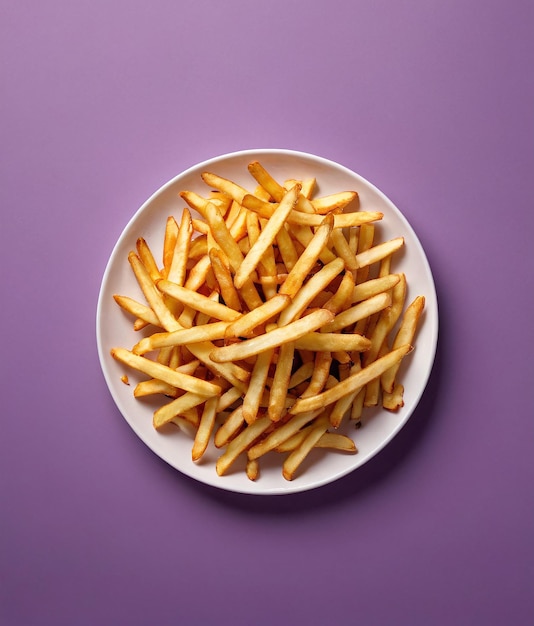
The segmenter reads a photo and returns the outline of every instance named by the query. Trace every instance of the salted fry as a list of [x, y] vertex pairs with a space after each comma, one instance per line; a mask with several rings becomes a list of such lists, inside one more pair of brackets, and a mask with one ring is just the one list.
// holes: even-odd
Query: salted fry
[[273, 245], [277, 235], [283, 226], [296, 201], [298, 192], [298, 187], [294, 187], [286, 192], [282, 200], [265, 227], [261, 232], [258, 238], [242, 262], [237, 269], [234, 279], [234, 283], [237, 289], [242, 287], [256, 269], [262, 257], [268, 248]]
[[221, 476], [227, 472], [230, 467], [241, 454], [245, 452], [248, 447], [263, 434], [266, 430], [270, 428], [272, 423], [268, 417], [264, 417], [257, 420], [252, 424], [248, 425], [241, 433], [230, 442], [225, 452], [219, 458], [216, 463], [216, 470], [218, 475]]
[[285, 411], [285, 404], [293, 363], [295, 347], [295, 342], [291, 342], [281, 345], [269, 397], [268, 414], [272, 422], [279, 422]]
[[159, 290], [191, 308], [204, 313], [219, 320], [232, 322], [242, 316], [240, 313], [195, 291], [180, 286], [167, 280], [158, 280], [157, 287]]
[[257, 327], [265, 323], [281, 312], [285, 308], [290, 304], [291, 298], [287, 295], [283, 294], [279, 294], [264, 303], [259, 307], [245, 314], [228, 326], [226, 333], [226, 338], [237, 337], [249, 337]]
[[348, 393], [350, 393], [366, 384], [400, 361], [412, 348], [409, 344], [393, 351], [371, 363], [370, 365], [364, 368], [327, 390], [318, 395], [308, 398], [302, 398], [297, 401], [294, 406], [290, 409], [290, 413], [297, 414], [308, 412], [326, 406], [335, 402]]
[[192, 459], [194, 462], [199, 460], [205, 452], [208, 446], [215, 424], [217, 414], [218, 398], [216, 397], [212, 397], [207, 400], [204, 405], [198, 428], [196, 432], [192, 449]]
[[184, 394], [164, 405], [155, 411], [153, 417], [153, 424], [156, 429], [160, 428], [171, 421], [177, 416], [183, 415], [185, 413], [190, 409], [206, 402], [206, 395], [190, 392]]
[[159, 326], [160, 322], [153, 310], [149, 307], [140, 303], [129, 297], [118, 295], [113, 295], [114, 299], [119, 306], [124, 310], [137, 318], [141, 319], [147, 323]]
[[326, 419], [319, 421], [305, 438], [299, 447], [290, 454], [284, 462], [282, 472], [285, 479], [289, 481], [293, 480], [296, 471], [318, 442], [325, 433], [328, 427], [328, 423]]
[[215, 278], [219, 286], [220, 292], [225, 305], [237, 311], [242, 311], [242, 306], [238, 293], [234, 285], [232, 276], [223, 258], [221, 251], [217, 249], [212, 249], [209, 253], [209, 257]]
[[[394, 349], [406, 343], [412, 343], [414, 338], [417, 327], [425, 305], [425, 300], [424, 296], [417, 296], [413, 302], [408, 306], [405, 312], [400, 326], [393, 343], [392, 348]], [[388, 393], [392, 393], [394, 387], [396, 375], [400, 364], [397, 364], [382, 374], [381, 383], [384, 390]]]
[[329, 311], [320, 309], [308, 315], [285, 326], [259, 336], [236, 343], [214, 349], [211, 354], [212, 360], [220, 363], [243, 360], [258, 354], [264, 351], [298, 339], [308, 333], [316, 330], [333, 319], [333, 314]]
[[126, 349], [120, 348], [114, 348], [110, 351], [113, 358], [134, 369], [147, 375], [161, 380], [169, 384], [178, 388], [205, 396], [218, 395], [221, 391], [220, 386], [199, 379], [195, 377], [178, 371], [144, 357], [136, 355]]
[[274, 354], [274, 348], [265, 351], [259, 354], [255, 362], [246, 393], [243, 399], [243, 415], [246, 421], [250, 423], [256, 419], [259, 409], [262, 396], [263, 396], [271, 362]]
[[404, 244], [404, 237], [399, 237], [389, 241], [373, 246], [367, 250], [356, 255], [356, 259], [358, 268], [365, 267], [377, 262], [399, 250]]
[[296, 348], [300, 349], [325, 352], [337, 352], [349, 350], [364, 351], [369, 349], [371, 345], [371, 341], [366, 337], [355, 334], [329, 333], [312, 332], [296, 340]]

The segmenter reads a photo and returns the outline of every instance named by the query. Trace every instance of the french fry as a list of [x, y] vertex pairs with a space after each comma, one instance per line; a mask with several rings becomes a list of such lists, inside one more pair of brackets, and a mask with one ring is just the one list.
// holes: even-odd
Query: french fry
[[[417, 296], [411, 304], [407, 308], [405, 312], [400, 326], [393, 343], [392, 348], [394, 349], [406, 343], [413, 343], [416, 330], [425, 305], [425, 300], [424, 296]], [[384, 390], [388, 393], [393, 393], [395, 382], [395, 378], [400, 364], [394, 366], [382, 374], [381, 383]]]
[[211, 299], [193, 290], [178, 285], [167, 280], [158, 280], [156, 285], [159, 290], [191, 308], [204, 313], [219, 320], [231, 322], [241, 317], [241, 314], [233, 309]]
[[205, 452], [208, 446], [215, 424], [219, 399], [216, 397], [212, 397], [207, 400], [204, 405], [198, 428], [196, 431], [192, 451], [192, 460], [195, 462], [201, 458]]
[[246, 451], [249, 446], [263, 434], [267, 430], [271, 427], [272, 423], [269, 417], [264, 417], [257, 420], [252, 424], [248, 426], [236, 437], [230, 442], [225, 451], [218, 459], [216, 463], [216, 470], [218, 475], [221, 476], [227, 472], [230, 467], [240, 455]]
[[126, 349], [120, 348], [114, 348], [110, 351], [113, 358], [134, 369], [147, 375], [161, 380], [175, 387], [204, 396], [220, 395], [221, 390], [220, 386], [214, 384], [183, 373], [141, 356], [136, 355]]
[[333, 223], [333, 216], [329, 215], [324, 218], [314, 235], [309, 244], [299, 258], [297, 262], [291, 270], [287, 278], [279, 289], [279, 293], [290, 295], [292, 297], [296, 294], [308, 276], [311, 269], [317, 261], [326, 245], [332, 231]]
[[205, 403], [206, 399], [206, 395], [191, 392], [187, 392], [159, 408], [154, 412], [153, 419], [154, 428], [158, 429], [167, 424], [177, 416], [182, 415], [190, 409]]
[[215, 322], [170, 332], [156, 333], [142, 339], [131, 349], [133, 353], [139, 355], [143, 355], [151, 351], [164, 348], [194, 344], [201, 342], [224, 339], [231, 322]]
[[362, 387], [370, 381], [378, 377], [385, 371], [401, 360], [411, 350], [413, 346], [407, 345], [401, 347], [374, 361], [368, 366], [353, 374], [326, 391], [312, 397], [299, 399], [290, 410], [290, 413], [295, 415], [315, 410], [319, 408], [324, 407], [335, 402], [347, 394], [352, 392]]
[[278, 294], [260, 306], [245, 314], [227, 327], [226, 334], [226, 338], [239, 337], [248, 337], [252, 335], [255, 329], [265, 323], [278, 314], [291, 303], [291, 299], [288, 295], [282, 294]]
[[280, 348], [277, 362], [269, 397], [268, 415], [272, 422], [278, 422], [282, 417], [285, 411], [285, 402], [289, 385], [293, 363], [295, 347], [295, 342], [289, 342], [283, 344]]
[[300, 338], [295, 341], [296, 349], [300, 349], [324, 352], [339, 352], [347, 350], [351, 351], [355, 350], [360, 351], [364, 351], [369, 349], [371, 345], [371, 341], [366, 337], [354, 334], [331, 333], [311, 332]]
[[237, 269], [234, 279], [234, 283], [237, 289], [242, 287], [256, 269], [257, 266], [265, 252], [274, 242], [278, 233], [283, 226], [296, 201], [299, 188], [295, 187], [285, 193], [282, 200], [258, 238], [252, 247]]
[[214, 349], [210, 355], [213, 361], [220, 363], [243, 360], [256, 355], [268, 349], [280, 346], [291, 341], [295, 341], [306, 334], [315, 330], [333, 319], [333, 313], [324, 309], [320, 309], [310, 314], [283, 327], [278, 328], [262, 335], [236, 343]]
[[249, 384], [243, 399], [243, 414], [247, 423], [252, 423], [257, 417], [260, 406], [261, 399], [264, 392], [270, 366], [274, 353], [274, 349], [268, 349], [258, 355], [253, 368], [250, 379]]
[[309, 433], [304, 439], [298, 448], [297, 448], [292, 452], [290, 454], [284, 462], [282, 472], [285, 479], [289, 481], [293, 480], [296, 472], [299, 467], [325, 433], [328, 427], [328, 423], [326, 419], [322, 419], [317, 422]]

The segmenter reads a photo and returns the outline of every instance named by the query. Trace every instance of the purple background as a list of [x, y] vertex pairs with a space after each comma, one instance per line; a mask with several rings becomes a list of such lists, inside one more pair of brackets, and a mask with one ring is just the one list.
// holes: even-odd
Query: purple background
[[[2, 626], [113, 624], [230, 624], [523, 625], [534, 623], [533, 379], [532, 266], [534, 141], [533, 2], [526, 1], [289, 1], [47, 1], [0, 1], [0, 177], [2, 297], [2, 426], [0, 434], [0, 622]], [[226, 493], [192, 481], [164, 464], [139, 441], [116, 409], [105, 385], [96, 353], [95, 318], [99, 286], [111, 249], [131, 215], [160, 185], [190, 165], [225, 152], [254, 147], [282, 147], [315, 153], [347, 165], [381, 188], [409, 218], [426, 249], [439, 292], [441, 328], [437, 359], [427, 392], [407, 427], [381, 454], [353, 474], [320, 490], [289, 497], [259, 498]]]

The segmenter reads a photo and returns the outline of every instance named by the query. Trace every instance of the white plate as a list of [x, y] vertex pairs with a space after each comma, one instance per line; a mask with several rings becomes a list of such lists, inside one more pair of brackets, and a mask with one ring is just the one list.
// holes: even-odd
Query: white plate
[[[203, 162], [178, 175], [149, 198], [128, 223], [113, 250], [102, 281], [97, 310], [97, 338], [99, 357], [106, 381], [115, 403], [130, 426], [151, 450], [179, 471], [204, 483], [226, 490], [254, 494], [286, 494], [312, 489], [340, 478], [364, 464], [392, 440], [412, 414], [426, 386], [434, 360], [438, 331], [438, 311], [434, 281], [424, 250], [408, 221], [386, 196], [362, 177], [340, 165], [322, 158], [294, 151], [265, 149], [236, 152]], [[206, 458], [196, 465], [191, 461], [191, 438], [177, 429], [165, 433], [157, 432], [152, 425], [152, 414], [157, 400], [136, 400], [133, 396], [133, 388], [138, 378], [110, 356], [110, 349], [115, 346], [131, 348], [140, 336], [132, 330], [132, 320], [114, 303], [113, 294], [123, 294], [144, 301], [127, 260], [128, 251], [135, 249], [137, 237], [144, 236], [157, 258], [161, 258], [164, 228], [167, 215], [179, 216], [184, 205], [178, 193], [186, 189], [206, 194], [207, 188], [200, 178], [201, 171], [209, 170], [235, 181], [250, 189], [255, 185], [247, 170], [248, 163], [256, 158], [278, 179], [316, 177], [320, 195], [342, 190], [355, 190], [359, 192], [361, 210], [377, 210], [383, 212], [384, 218], [378, 226], [377, 237], [384, 240], [401, 235], [405, 237], [405, 249], [396, 261], [393, 270], [405, 272], [408, 283], [408, 299], [420, 294], [426, 297], [425, 311], [416, 341], [416, 349], [404, 360], [401, 371], [405, 388], [405, 405], [397, 414], [378, 409], [367, 410], [360, 430], [348, 424], [345, 431], [356, 441], [358, 453], [354, 455], [332, 452], [313, 451], [310, 462], [300, 469], [297, 477], [289, 483], [282, 477], [280, 456], [273, 452], [262, 461], [260, 478], [255, 482], [250, 481], [237, 464], [235, 470], [222, 477], [217, 476], [214, 465], [217, 454], [216, 449], [209, 449]], [[120, 377], [126, 373], [131, 381], [130, 386], [124, 384]]]

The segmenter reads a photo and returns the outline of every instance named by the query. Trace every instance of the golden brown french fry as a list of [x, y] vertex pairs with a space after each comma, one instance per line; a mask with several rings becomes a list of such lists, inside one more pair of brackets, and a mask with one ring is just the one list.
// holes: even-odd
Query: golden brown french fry
[[236, 271], [234, 278], [234, 283], [237, 289], [241, 288], [250, 277], [256, 269], [262, 257], [268, 248], [273, 245], [277, 235], [283, 226], [298, 197], [298, 188], [294, 187], [285, 194], [282, 200], [265, 227], [261, 232], [258, 238]]
[[246, 473], [249, 480], [254, 481], [258, 480], [259, 474], [259, 464], [258, 460], [247, 460], [246, 465]]
[[245, 422], [242, 411], [242, 407], [241, 405], [235, 409], [221, 426], [217, 430], [214, 437], [214, 443], [217, 448], [222, 448], [230, 442], [241, 429]]
[[202, 180], [209, 186], [224, 193], [240, 204], [242, 204], [243, 197], [248, 194], [248, 191], [236, 183], [223, 177], [211, 172], [205, 172], [201, 174]]
[[178, 224], [173, 216], [169, 216], [167, 219], [164, 239], [163, 248], [163, 266], [162, 275], [166, 277], [170, 268], [178, 234]]
[[389, 392], [384, 390], [382, 397], [382, 406], [386, 409], [392, 411], [396, 411], [404, 405], [404, 398], [403, 400], [404, 388], [400, 382], [395, 383], [393, 389]]
[[157, 288], [164, 293], [193, 309], [205, 313], [218, 320], [231, 322], [241, 317], [241, 314], [233, 309], [221, 303], [215, 301], [193, 290], [178, 285], [167, 280], [162, 280], [157, 281]]
[[404, 237], [398, 237], [380, 244], [373, 246], [367, 250], [356, 255], [356, 259], [359, 269], [377, 262], [399, 250], [404, 244]]
[[[400, 326], [393, 342], [392, 348], [394, 349], [406, 343], [412, 343], [425, 305], [425, 300], [424, 296], [417, 296], [407, 308], [405, 312]], [[384, 390], [388, 393], [392, 393], [394, 388], [396, 375], [398, 371], [398, 365], [391, 368], [384, 373], [381, 378], [381, 383]]]
[[165, 304], [161, 292], [157, 289], [148, 272], [136, 254], [132, 250], [127, 257], [129, 261], [139, 285], [149, 305], [159, 320], [159, 326], [161, 326], [166, 330], [178, 330], [181, 326]]
[[332, 321], [324, 326], [321, 330], [325, 333], [337, 332], [346, 328], [362, 319], [366, 319], [373, 314], [383, 310], [391, 304], [391, 295], [387, 292], [383, 292], [378, 294], [351, 307], [337, 314]]
[[263, 439], [248, 449], [248, 458], [251, 460], [257, 459], [275, 449], [309, 422], [315, 419], [323, 411], [321, 410], [299, 414], [294, 416], [274, 430]]
[[295, 342], [284, 343], [280, 348], [278, 358], [269, 397], [268, 414], [271, 421], [278, 422], [285, 413], [285, 404], [293, 363], [295, 347]]
[[284, 478], [289, 481], [293, 480], [294, 477], [297, 470], [321, 438], [325, 433], [329, 425], [327, 419], [320, 419], [314, 427], [305, 438], [302, 442], [299, 447], [289, 454], [283, 464], [282, 473]]
[[112, 348], [111, 353], [114, 359], [128, 366], [153, 378], [159, 379], [175, 387], [201, 395], [206, 396], [219, 395], [221, 392], [221, 387], [210, 382], [199, 379], [195, 377], [172, 369], [162, 364], [141, 356], [136, 355], [132, 352], [123, 348]]
[[268, 349], [277, 347], [291, 341], [295, 341], [309, 332], [316, 330], [333, 319], [333, 314], [329, 311], [323, 309], [319, 309], [302, 318], [291, 323], [284, 327], [278, 328], [259, 336], [226, 346], [216, 348], [212, 351], [211, 356], [212, 360], [216, 362], [222, 363], [230, 361], [239, 361], [256, 355]]
[[354, 391], [362, 387], [370, 381], [379, 376], [385, 371], [403, 358], [411, 350], [413, 346], [407, 345], [392, 351], [383, 357], [378, 359], [329, 389], [319, 394], [312, 397], [299, 399], [290, 410], [290, 413], [295, 415], [315, 410], [319, 408], [327, 406], [335, 402], [345, 395]]
[[255, 309], [243, 315], [228, 326], [226, 333], [226, 338], [239, 337], [247, 337], [251, 336], [257, 327], [265, 323], [279, 313], [290, 304], [291, 299], [288, 295], [278, 294]]
[[301, 396], [305, 398], [316, 395], [322, 391], [326, 385], [330, 374], [330, 370], [332, 362], [332, 356], [330, 352], [315, 352], [314, 369], [308, 386]]
[[204, 405], [198, 428], [196, 431], [192, 451], [192, 460], [195, 462], [199, 460], [204, 454], [207, 448], [214, 429], [217, 412], [218, 400], [220, 398], [214, 397], [207, 399]]
[[143, 355], [151, 351], [163, 348], [193, 344], [201, 342], [219, 340], [224, 338], [230, 323], [231, 322], [214, 322], [206, 324], [194, 326], [190, 328], [186, 328], [171, 332], [155, 333], [142, 339], [132, 348], [132, 352], [137, 355]]
[[172, 421], [177, 416], [183, 415], [188, 410], [206, 402], [206, 396], [201, 394], [191, 392], [187, 392], [159, 408], [154, 412], [153, 419], [153, 426], [157, 429]]
[[224, 260], [223, 255], [219, 249], [212, 249], [209, 253], [210, 262], [216, 279], [219, 286], [222, 298], [227, 306], [237, 311], [242, 311], [242, 305], [237, 291], [235, 288], [230, 271]]
[[281, 312], [278, 323], [279, 326], [283, 326], [298, 318], [319, 293], [323, 292], [326, 288], [344, 269], [344, 263], [342, 259], [334, 259], [309, 279], [293, 297], [291, 304]]
[[252, 423], [257, 417], [262, 396], [264, 392], [267, 379], [269, 373], [269, 369], [274, 353], [274, 349], [268, 349], [258, 355], [253, 368], [246, 393], [243, 399], [243, 414], [247, 423]]
[[292, 389], [296, 387], [307, 380], [312, 376], [314, 369], [314, 361], [310, 361], [302, 364], [297, 370], [293, 372], [289, 382], [288, 388]]
[[185, 208], [182, 213], [182, 217], [180, 223], [177, 234], [174, 248], [172, 254], [167, 279], [176, 284], [183, 286], [185, 282], [186, 272], [186, 266], [190, 247], [191, 239], [193, 232], [193, 227], [191, 217], [189, 210]]
[[136, 246], [137, 252], [140, 259], [143, 264], [148, 272], [151, 278], [155, 281], [161, 277], [161, 273], [154, 258], [153, 254], [148, 244], [144, 238], [141, 237], [137, 239]]
[[302, 337], [295, 342], [297, 349], [300, 349], [325, 352], [358, 351], [364, 351], [369, 349], [371, 345], [371, 341], [366, 337], [355, 334], [311, 332]]
[[118, 295], [114, 295], [113, 297], [117, 304], [125, 311], [149, 324], [159, 326], [160, 324], [159, 320], [151, 308], [143, 304], [136, 301], [130, 297]]
[[249, 425], [229, 443], [224, 453], [219, 458], [216, 463], [216, 471], [219, 476], [224, 475], [239, 456], [246, 451], [249, 446], [271, 427], [272, 423], [268, 417], [264, 417], [257, 420], [253, 423]]
[[353, 290], [352, 301], [354, 303], [363, 301], [379, 294], [391, 290], [399, 281], [399, 274], [387, 274], [386, 276], [368, 280], [356, 285]]
[[341, 311], [345, 310], [350, 304], [354, 285], [354, 275], [350, 272], [346, 272], [343, 277], [335, 294], [323, 304], [323, 308], [331, 311], [332, 313], [337, 314]]
[[331, 241], [336, 252], [344, 261], [347, 269], [352, 271], [358, 269], [358, 264], [355, 253], [351, 249], [348, 242], [341, 229], [334, 229], [331, 234]]
[[358, 199], [358, 194], [354, 191], [348, 191], [344, 192], [339, 192], [311, 200], [316, 213], [323, 214], [336, 210], [344, 209], [353, 202]]
[[279, 184], [263, 166], [259, 161], [253, 161], [247, 166], [250, 173], [262, 188], [266, 190], [267, 192], [275, 201], [280, 202], [287, 191], [283, 186]]
[[298, 291], [308, 276], [310, 271], [317, 261], [326, 246], [332, 230], [333, 224], [333, 216], [329, 215], [324, 218], [321, 224], [317, 229], [309, 244], [301, 255], [289, 274], [287, 278], [279, 289], [279, 293], [287, 294], [293, 297]]

